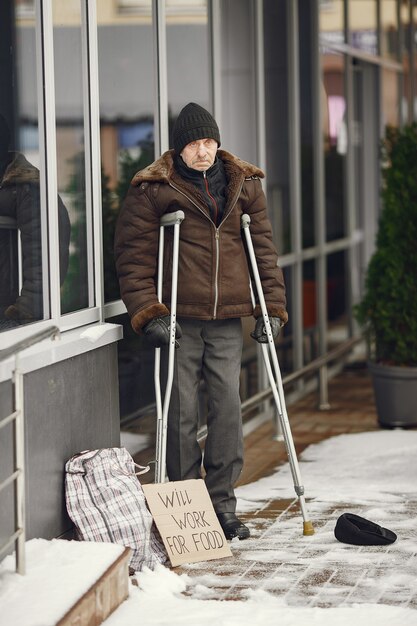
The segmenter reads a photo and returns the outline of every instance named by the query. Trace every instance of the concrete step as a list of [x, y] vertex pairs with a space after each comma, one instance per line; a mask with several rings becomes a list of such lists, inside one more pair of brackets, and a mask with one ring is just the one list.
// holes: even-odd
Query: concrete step
[[128, 597], [129, 579], [129, 571], [128, 564], [131, 552], [130, 548], [125, 548], [122, 554], [108, 567], [97, 581], [92, 585], [66, 614], [57, 622], [56, 626], [80, 626], [84, 625], [93, 626], [98, 626]]
[[72, 541], [61, 539], [32, 539], [25, 543], [26, 567], [25, 575], [21, 575], [15, 572], [15, 555], [9, 555], [0, 564], [0, 623], [11, 626], [98, 626], [126, 599], [129, 593], [129, 562], [131, 554], [131, 549], [112, 543]]

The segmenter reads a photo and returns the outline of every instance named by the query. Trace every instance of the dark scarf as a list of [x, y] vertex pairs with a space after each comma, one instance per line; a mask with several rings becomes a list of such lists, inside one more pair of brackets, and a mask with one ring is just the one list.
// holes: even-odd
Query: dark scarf
[[177, 171], [184, 180], [191, 183], [196, 186], [204, 198], [212, 220], [219, 226], [223, 216], [227, 197], [227, 179], [223, 162], [220, 158], [216, 158], [212, 166], [206, 171], [204, 176], [203, 172], [188, 167], [179, 155], [174, 155], [174, 164]]

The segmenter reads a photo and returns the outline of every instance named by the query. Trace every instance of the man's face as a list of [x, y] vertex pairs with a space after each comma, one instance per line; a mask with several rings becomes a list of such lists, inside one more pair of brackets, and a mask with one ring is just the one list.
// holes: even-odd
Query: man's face
[[188, 167], [199, 171], [205, 171], [213, 165], [218, 147], [217, 142], [211, 138], [204, 138], [202, 139], [196, 140], [189, 143], [185, 146], [180, 154], [183, 160]]

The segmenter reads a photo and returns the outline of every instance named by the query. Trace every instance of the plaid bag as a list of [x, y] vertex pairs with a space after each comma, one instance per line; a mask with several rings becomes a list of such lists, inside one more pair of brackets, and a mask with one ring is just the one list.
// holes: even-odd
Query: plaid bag
[[78, 539], [88, 541], [111, 542], [130, 547], [133, 551], [129, 565], [135, 571], [140, 570], [145, 565], [153, 569], [157, 563], [165, 563], [167, 559], [165, 548], [156, 534], [156, 528], [153, 524], [153, 519], [147, 507], [143, 490], [135, 472], [135, 463], [126, 448], [105, 448], [86, 451], [75, 455], [66, 462], [65, 492], [67, 511], [75, 526]]

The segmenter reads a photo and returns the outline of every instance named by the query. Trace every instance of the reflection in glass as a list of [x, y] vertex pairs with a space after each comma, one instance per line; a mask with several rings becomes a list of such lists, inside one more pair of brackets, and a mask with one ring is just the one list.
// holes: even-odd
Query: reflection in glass
[[283, 267], [284, 283], [285, 281], [287, 304], [287, 309], [289, 313], [289, 320], [281, 330], [277, 344], [276, 343], [278, 357], [281, 371], [283, 375], [294, 371], [294, 356], [293, 352], [294, 336], [293, 315], [292, 317], [291, 311], [295, 310], [296, 303], [294, 302], [293, 283], [293, 269], [291, 266]]
[[[24, 24], [19, 20], [16, 3], [12, 3], [6, 8], [6, 3], [1, 6], [0, 21], [0, 68], [2, 79], [2, 92], [0, 114], [0, 331], [48, 317], [48, 296], [43, 279], [46, 262], [46, 241], [42, 233], [46, 217], [40, 199], [40, 164], [37, 94], [37, 78], [35, 48], [35, 20], [28, 15]], [[10, 16], [4, 16], [10, 9]]]
[[347, 308], [348, 304], [347, 276], [346, 271], [347, 266], [346, 259], [346, 251], [342, 251], [327, 255], [327, 318], [329, 322], [328, 327], [328, 348], [330, 349], [335, 345], [347, 339], [349, 335], [348, 326]]
[[289, 116], [287, 91], [286, 86], [288, 82], [287, 46], [286, 17], [286, 3], [277, 3], [272, 0], [268, 0], [264, 4], [265, 15], [264, 22], [265, 98], [266, 138], [266, 159], [267, 167], [266, 176], [268, 209], [273, 229], [274, 240], [280, 256], [292, 251], [292, 229], [290, 199], [289, 142], [289, 126], [287, 122]]
[[355, 183], [353, 192], [354, 194], [354, 206], [355, 210], [353, 216], [355, 221], [353, 228], [364, 229], [364, 182], [365, 160], [365, 146], [364, 146], [362, 129], [364, 117], [364, 99], [363, 95], [364, 83], [363, 65], [359, 63], [355, 63], [352, 68], [353, 78], [353, 132], [351, 133], [352, 141], [353, 159], [354, 177]]
[[[105, 3], [97, 2], [99, 83], [100, 93], [100, 127], [102, 174], [103, 256], [104, 262], [104, 296], [106, 304], [120, 299], [119, 286], [114, 263], [113, 249], [116, 220], [134, 174], [152, 162], [155, 158], [154, 135], [154, 111], [156, 107], [154, 100], [152, 5], [151, 0], [141, 0], [141, 2], [118, 2], [118, 15], [111, 15]], [[124, 314], [108, 320], [123, 326], [123, 339], [118, 342], [119, 393], [121, 424], [123, 428], [131, 420], [145, 416], [150, 412], [154, 417], [153, 349], [143, 343], [143, 338], [133, 332], [128, 315]]]
[[390, 58], [394, 60], [398, 60], [398, 31], [397, 0], [381, 0], [380, 7], [381, 30], [380, 51], [381, 55]]
[[344, 75], [345, 71], [344, 66], [345, 61], [343, 55], [331, 54], [323, 54], [322, 58], [323, 76], [323, 124], [325, 159], [325, 187], [326, 209], [326, 237], [328, 241], [343, 237], [345, 233], [346, 202], [345, 193], [345, 165], [348, 136], [346, 122], [346, 108]]
[[316, 215], [314, 178], [315, 174], [315, 161], [314, 142], [315, 130], [313, 98], [313, 90], [311, 66], [311, 39], [310, 16], [308, 11], [301, 10], [299, 14], [300, 26], [299, 48], [300, 86], [300, 123], [301, 145], [301, 192], [302, 214], [302, 247], [307, 248], [315, 245], [316, 241], [315, 215]]
[[[413, 72], [414, 70], [414, 92], [412, 95], [412, 104], [413, 102], [412, 111], [413, 119], [417, 121], [417, 45], [414, 45]], [[413, 32], [413, 36], [414, 42], [416, 42], [417, 34], [417, 5], [414, 3], [412, 11], [412, 18], [413, 22], [412, 24]]]
[[142, 336], [137, 335], [132, 329], [128, 313], [107, 319], [110, 323], [120, 324], [123, 328], [123, 337], [118, 344], [119, 395], [120, 412], [121, 422], [143, 416], [150, 412], [154, 416], [155, 391], [154, 386], [154, 358], [155, 350], [147, 345]]
[[169, 125], [170, 136], [176, 117], [185, 104], [191, 101], [196, 103], [211, 111], [210, 93], [209, 38], [207, 0], [196, 3], [185, 3], [180, 0], [172, 0], [169, 4], [170, 11], [167, 15], [167, 67], [168, 89]]
[[116, 219], [132, 178], [137, 171], [145, 167], [154, 160], [154, 99], [152, 19], [152, 0], [143, 0], [139, 3], [119, 4], [119, 8], [131, 12], [110, 19], [105, 3], [97, 3], [100, 101], [100, 114], [102, 174], [103, 247], [104, 267], [104, 290], [105, 302], [117, 301], [120, 296], [113, 255], [113, 244]]
[[318, 331], [317, 324], [317, 295], [316, 272], [316, 267], [314, 259], [303, 262], [302, 294], [303, 326], [303, 338], [304, 364], [306, 364], [318, 356], [317, 351], [317, 335]]
[[349, 42], [352, 46], [365, 52], [374, 55], [378, 54], [377, 21], [377, 0], [348, 0], [349, 30]]
[[405, 123], [412, 121], [413, 109], [412, 104], [413, 100], [412, 87], [412, 73], [414, 70], [411, 57], [412, 53], [411, 49], [412, 37], [412, 24], [410, 21], [411, 16], [407, 1], [400, 4], [400, 29], [402, 29], [403, 36], [399, 38], [400, 49], [399, 50], [399, 60], [402, 64], [403, 71], [402, 92], [402, 103], [401, 108], [402, 118]]
[[382, 73], [382, 101], [381, 105], [382, 113], [382, 118], [384, 127], [388, 125], [397, 127], [399, 124], [399, 86], [398, 73], [387, 69], [384, 69]]
[[76, 311], [94, 304], [90, 300], [88, 276], [87, 225], [85, 165], [82, 47], [81, 34], [81, 9], [79, 0], [69, 0], [65, 3], [53, 3], [56, 119], [57, 160], [58, 192], [68, 211], [71, 224], [70, 254], [68, 271], [61, 291], [61, 312], [66, 313]]
[[344, 0], [333, 0], [329, 1], [323, 1], [319, 3], [319, 16], [320, 38], [322, 44], [340, 44], [345, 43], [344, 24]]

